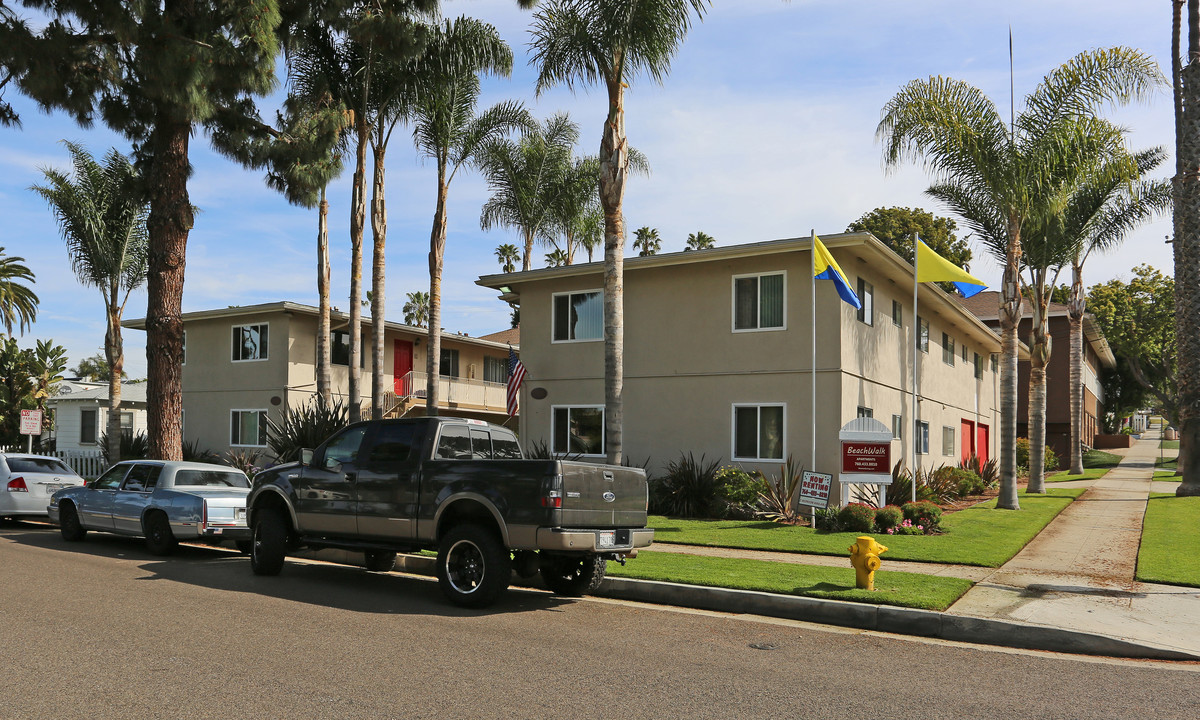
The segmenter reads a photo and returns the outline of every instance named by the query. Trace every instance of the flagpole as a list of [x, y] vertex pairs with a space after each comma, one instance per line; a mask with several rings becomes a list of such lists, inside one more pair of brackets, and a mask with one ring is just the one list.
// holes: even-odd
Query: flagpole
[[911, 501], [916, 502], [916, 487], [919, 475], [918, 442], [919, 444], [917, 417], [918, 419], [917, 400], [917, 367], [919, 336], [918, 289], [918, 248], [919, 236], [914, 232], [913, 237], [914, 268], [913, 299], [913, 309], [912, 378], [911, 392], [912, 396], [911, 406], [913, 420], [911, 424], [913, 457], [913, 462], [911, 490]]
[[815, 229], [811, 229], [810, 234], [810, 259], [811, 263], [810, 274], [811, 301], [810, 305], [811, 315], [811, 363], [810, 368], [811, 390], [811, 413], [810, 417], [811, 431], [811, 456], [810, 471], [815, 472], [816, 462], [816, 424], [817, 420], [816, 407], [816, 307], [815, 279], [815, 246], [816, 242]]

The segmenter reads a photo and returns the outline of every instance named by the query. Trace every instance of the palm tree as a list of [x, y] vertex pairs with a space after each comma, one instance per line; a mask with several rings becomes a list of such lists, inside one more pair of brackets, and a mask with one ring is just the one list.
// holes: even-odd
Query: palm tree
[[[1172, 43], [1172, 72], [1175, 119], [1176, 171], [1173, 179], [1173, 249], [1176, 284], [1175, 309], [1180, 402], [1183, 408], [1200, 408], [1200, 333], [1195, 332], [1200, 323], [1200, 242], [1200, 185], [1195, 180], [1194, 170], [1200, 165], [1200, 127], [1193, 116], [1200, 105], [1200, 9], [1196, 0], [1189, 0], [1187, 30], [1187, 67], [1183, 66], [1180, 48], [1182, 0], [1174, 0]], [[1200, 496], [1200, 417], [1192, 410], [1184, 413], [1181, 420], [1179, 464], [1183, 469], [1182, 483], [1175, 493], [1179, 496]]]
[[461, 18], [433, 32], [425, 55], [418, 65], [422, 81], [414, 108], [414, 137], [418, 150], [436, 162], [438, 183], [437, 200], [430, 238], [429, 269], [430, 276], [428, 345], [426, 355], [427, 386], [426, 411], [431, 417], [438, 414], [438, 379], [441, 333], [441, 283], [447, 231], [447, 202], [449, 186], [460, 169], [477, 165], [486, 148], [515, 129], [533, 127], [535, 123], [520, 102], [501, 102], [476, 117], [474, 110], [480, 94], [479, 74], [487, 72], [507, 76], [512, 67], [512, 53], [493, 26], [468, 18]]
[[105, 356], [109, 366], [109, 408], [107, 431], [109, 458], [119, 460], [121, 385], [124, 356], [121, 329], [122, 314], [131, 292], [146, 280], [148, 264], [148, 239], [147, 222], [149, 203], [142, 177], [126, 157], [111, 148], [101, 165], [79, 144], [64, 142], [72, 158], [74, 178], [53, 169], [43, 169], [48, 185], [31, 187], [47, 201], [57, 220], [71, 258], [72, 267], [80, 283], [100, 289], [106, 315]]
[[604, 215], [602, 207], [597, 203], [587, 208], [583, 216], [579, 219], [576, 229], [576, 236], [578, 243], [588, 254], [588, 263], [593, 262], [594, 251], [603, 244], [604, 236]]
[[34, 273], [24, 263], [24, 257], [4, 255], [4, 248], [0, 246], [0, 321], [3, 325], [7, 334], [11, 336], [15, 323], [21, 334], [35, 322], [39, 300], [36, 294], [24, 283], [35, 284]]
[[543, 124], [526, 129], [519, 141], [503, 140], [494, 141], [483, 150], [479, 161], [480, 169], [487, 181], [491, 196], [482, 208], [480, 222], [483, 231], [499, 226], [519, 230], [524, 242], [522, 271], [531, 269], [534, 240], [549, 242], [553, 239], [553, 223], [555, 203], [565, 184], [564, 180], [571, 167], [571, 152], [579, 136], [579, 129], [566, 113], [559, 113], [545, 120]]
[[559, 267], [571, 264], [565, 251], [557, 248], [545, 256], [547, 267]]
[[515, 263], [520, 260], [520, 251], [514, 244], [502, 244], [496, 248], [496, 255], [499, 262], [504, 273], [511, 273], [515, 271]]
[[429, 319], [429, 293], [423, 291], [407, 292], [407, 301], [403, 307], [404, 319], [404, 324], [416, 327], [426, 327]]
[[702, 231], [689, 234], [686, 243], [685, 251], [702, 250], [709, 249], [714, 246], [715, 242], [713, 237]]
[[45, 407], [46, 400], [54, 395], [67, 367], [66, 349], [59, 345], [55, 345], [49, 340], [37, 340], [30, 367], [32, 391], [31, 395], [36, 404], [36, 408], [42, 412], [43, 430], [47, 430], [54, 426]]
[[639, 256], [647, 256], [654, 255], [661, 249], [661, 242], [657, 229], [648, 226], [644, 226], [635, 230], [635, 239], [633, 245], [634, 248], [639, 250]]
[[911, 82], [886, 104], [876, 134], [883, 140], [885, 164], [894, 168], [906, 159], [920, 159], [939, 179], [926, 193], [948, 204], [1005, 265], [999, 310], [1002, 333], [1000, 461], [1001, 490], [997, 507], [1018, 510], [1016, 471], [1017, 329], [1021, 316], [1019, 274], [1022, 251], [1022, 229], [1027, 221], [1047, 217], [1098, 155], [1122, 148], [1122, 136], [1109, 124], [1093, 120], [1096, 110], [1109, 103], [1123, 103], [1146, 96], [1162, 79], [1151, 57], [1128, 48], [1083, 52], [1050, 73], [1026, 99], [1022, 112], [1006, 124], [995, 105], [981, 91], [963, 82], [939, 76]]
[[669, 71], [671, 61], [691, 25], [693, 11], [699, 19], [710, 5], [709, 0], [550, 0], [534, 15], [533, 34], [534, 62], [539, 68], [538, 94], [555, 85], [601, 84], [606, 88], [608, 101], [600, 147], [599, 192], [604, 215], [605, 259], [603, 302], [605, 357], [605, 432], [608, 463], [622, 463], [623, 395], [623, 260], [625, 236], [622, 209], [628, 166], [628, 144], [625, 132], [624, 89], [637, 74], [644, 73], [659, 83]]
[[1075, 239], [1071, 254], [1072, 276], [1071, 295], [1067, 304], [1070, 324], [1070, 395], [1071, 401], [1070, 474], [1082, 474], [1083, 356], [1083, 336], [1082, 323], [1086, 308], [1086, 297], [1083, 287], [1083, 266], [1092, 252], [1106, 252], [1118, 246], [1131, 230], [1154, 215], [1169, 210], [1171, 202], [1171, 187], [1168, 181], [1148, 181], [1139, 179], [1163, 162], [1166, 154], [1162, 148], [1153, 148], [1136, 154], [1131, 158], [1117, 158], [1101, 167], [1074, 192], [1067, 207], [1062, 213], [1064, 234]]

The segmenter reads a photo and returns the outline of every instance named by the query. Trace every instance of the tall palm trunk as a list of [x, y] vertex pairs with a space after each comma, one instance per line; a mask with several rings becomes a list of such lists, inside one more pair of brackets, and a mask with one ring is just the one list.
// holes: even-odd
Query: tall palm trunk
[[1016, 472], [1016, 430], [1018, 383], [1017, 362], [1017, 331], [1021, 318], [1021, 297], [1019, 291], [1019, 266], [1021, 254], [1020, 227], [1015, 219], [1009, 218], [1009, 237], [999, 310], [1002, 346], [1000, 388], [1001, 400], [1000, 437], [1000, 490], [996, 506], [1001, 509], [1020, 509], [1017, 493]]
[[1037, 270], [1035, 274], [1032, 326], [1032, 340], [1030, 348], [1030, 377], [1028, 410], [1029, 454], [1029, 476], [1027, 493], [1045, 493], [1046, 401], [1046, 372], [1052, 349], [1051, 338], [1048, 331], [1047, 306], [1049, 298], [1045, 286], [1045, 270]]
[[365, 170], [368, 130], [365, 113], [360, 112], [355, 119], [357, 137], [356, 162], [352, 185], [352, 203], [350, 219], [351, 261], [350, 295], [349, 302], [350, 307], [348, 389], [350, 422], [361, 421], [361, 325], [362, 265], [364, 230], [366, 215]]
[[[1175, 494], [1182, 496], [1200, 496], [1200, 334], [1194, 329], [1200, 325], [1200, 0], [1188, 0], [1187, 34], [1188, 38], [1187, 64], [1180, 69], [1178, 46], [1179, 30], [1174, 31], [1174, 42], [1177, 166], [1174, 179], [1174, 252], [1176, 319], [1177, 365], [1180, 405], [1180, 463], [1184, 477]], [[1177, 2], [1175, 20], [1177, 29], [1179, 6]]]
[[1070, 407], [1070, 435], [1069, 446], [1070, 461], [1069, 475], [1079, 475], [1085, 473], [1082, 462], [1083, 428], [1083, 342], [1082, 321], [1086, 306], [1082, 280], [1082, 268], [1079, 262], [1074, 262], [1072, 270], [1072, 286], [1068, 309], [1070, 341], [1070, 376], [1069, 385]]
[[528, 271], [531, 269], [532, 255], [535, 236], [534, 232], [530, 229], [523, 229], [524, 239], [524, 254], [522, 268], [523, 271]]
[[317, 350], [316, 382], [318, 397], [327, 404], [331, 401], [331, 375], [330, 318], [330, 265], [328, 235], [328, 204], [326, 196], [326, 187], [322, 186], [320, 195], [317, 246], [317, 282], [319, 298], [318, 326], [316, 342]]
[[181, 315], [187, 237], [193, 223], [193, 215], [187, 188], [189, 170], [188, 151], [191, 127], [188, 123], [161, 120], [152, 132], [150, 144], [153, 155], [147, 178], [150, 191], [150, 209], [147, 225], [149, 234], [146, 325], [148, 382], [147, 391], [148, 452], [151, 459], [180, 460], [182, 456], [181, 418], [182, 414], [181, 379], [183, 325]]
[[440, 315], [441, 305], [441, 285], [447, 226], [447, 204], [448, 186], [446, 178], [447, 159], [439, 157], [437, 162], [438, 170], [438, 183], [437, 200], [430, 238], [430, 250], [428, 258], [430, 282], [428, 313], [428, 345], [426, 361], [427, 389], [427, 416], [437, 416], [439, 412], [438, 384], [440, 365], [441, 339]]
[[373, 235], [373, 253], [371, 307], [373, 338], [371, 398], [371, 419], [379, 419], [383, 417], [384, 371], [385, 333], [385, 254], [387, 223], [385, 195], [385, 164], [386, 142], [375, 142], [371, 210], [371, 220]]
[[117, 463], [120, 459], [120, 436], [121, 376], [123, 369], [123, 347], [120, 322], [121, 312], [119, 305], [119, 278], [115, 278], [110, 282], [107, 302], [107, 325], [105, 339], [105, 353], [109, 368], [109, 413], [107, 423], [107, 443], [110, 463]]
[[[605, 385], [605, 438], [607, 462], [619, 465], [622, 461], [623, 439], [623, 268], [624, 236], [622, 206], [628, 159], [623, 106], [623, 82], [610, 78], [607, 82], [609, 105], [600, 151], [599, 193], [605, 221], [605, 262], [603, 304]], [[618, 55], [613, 67], [619, 67], [621, 59]]]

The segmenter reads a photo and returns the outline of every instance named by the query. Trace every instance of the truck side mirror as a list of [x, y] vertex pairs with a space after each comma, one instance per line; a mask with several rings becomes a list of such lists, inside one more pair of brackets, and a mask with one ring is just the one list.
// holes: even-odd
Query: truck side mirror
[[304, 466], [310, 466], [311, 464], [314, 452], [313, 449], [305, 448], [300, 449], [300, 463]]

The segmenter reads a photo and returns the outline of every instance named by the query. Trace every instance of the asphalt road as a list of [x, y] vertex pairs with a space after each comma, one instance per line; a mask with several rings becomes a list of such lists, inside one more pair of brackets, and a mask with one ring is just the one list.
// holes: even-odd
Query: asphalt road
[[0, 719], [271, 718], [757, 718], [1199, 718], [1200, 665], [1100, 660], [924, 641], [761, 618], [692, 612], [602, 600], [564, 600], [536, 591], [514, 589], [488, 611], [466, 611], [447, 605], [432, 579], [328, 564], [289, 561], [280, 577], [254, 577], [247, 559], [231, 551], [187, 546], [166, 560], [148, 554], [141, 541], [90, 533], [84, 543], [65, 543], [53, 527], [24, 523], [0, 528]]

